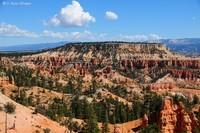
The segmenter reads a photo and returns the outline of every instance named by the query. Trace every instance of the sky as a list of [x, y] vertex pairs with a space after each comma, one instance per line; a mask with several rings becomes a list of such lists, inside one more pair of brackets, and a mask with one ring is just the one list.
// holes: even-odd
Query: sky
[[120, 41], [155, 41], [168, 38], [172, 39], [179, 38], [200, 38], [200, 0], [0, 0], [0, 46], [16, 45], [21, 44], [26, 44], [43, 43], [65, 41], [113, 41], [111, 40]]

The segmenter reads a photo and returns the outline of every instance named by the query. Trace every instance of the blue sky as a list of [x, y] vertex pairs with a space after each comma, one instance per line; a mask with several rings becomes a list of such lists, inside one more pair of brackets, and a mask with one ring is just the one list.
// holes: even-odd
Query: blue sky
[[0, 45], [11, 45], [22, 44], [41, 43], [63, 41], [90, 41], [113, 40], [136, 41], [140, 41], [147, 40], [154, 41], [161, 38], [196, 38], [200, 37], [200, 0], [78, 0], [74, 1], [70, 0], [0, 0]]

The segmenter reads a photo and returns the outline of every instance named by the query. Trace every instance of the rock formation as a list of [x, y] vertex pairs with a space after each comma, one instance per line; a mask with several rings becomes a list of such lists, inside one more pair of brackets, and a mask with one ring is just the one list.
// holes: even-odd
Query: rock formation
[[142, 69], [146, 68], [148, 69], [154, 67], [162, 67], [160, 68], [168, 67], [172, 67], [177, 68], [175, 67], [183, 68], [200, 69], [200, 60], [198, 59], [172, 59], [174, 58], [166, 60], [150, 59], [137, 59], [131, 60], [127, 59], [121, 60], [121, 67], [123, 67], [133, 69]]
[[189, 115], [185, 110], [184, 105], [180, 102], [175, 108], [175, 104], [174, 106], [172, 99], [168, 98], [164, 100], [162, 109], [160, 113], [160, 119], [159, 123], [161, 131], [161, 133], [170, 133], [183, 132], [192, 133], [192, 121]]
[[176, 112], [178, 122], [176, 124], [176, 132], [183, 132], [192, 133], [192, 127], [191, 123], [192, 123], [191, 119], [189, 115], [185, 110], [185, 108], [182, 102], [179, 102], [178, 106], [176, 107], [178, 107], [175, 112]]
[[173, 77], [186, 80], [190, 80], [197, 81], [198, 77], [199, 78], [197, 74], [196, 75], [195, 71], [187, 69], [188, 70], [181, 70], [175, 69], [171, 69], [170, 72]]
[[174, 111], [174, 109], [172, 99], [165, 99], [163, 104], [162, 111], [160, 113], [160, 129], [161, 133], [174, 133], [175, 129], [176, 129], [176, 125], [177, 121], [176, 114]]
[[176, 86], [172, 83], [154, 83], [149, 85], [149, 89], [152, 91], [163, 90], [171, 90], [176, 88]]
[[8, 77], [0, 77], [0, 87], [6, 85], [10, 84]]

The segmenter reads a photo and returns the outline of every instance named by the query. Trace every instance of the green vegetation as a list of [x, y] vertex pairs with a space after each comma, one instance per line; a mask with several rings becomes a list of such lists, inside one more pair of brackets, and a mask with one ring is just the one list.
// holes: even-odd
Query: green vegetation
[[106, 110], [105, 114], [104, 119], [102, 123], [102, 133], [109, 133], [109, 126], [108, 128], [109, 121], [108, 116], [108, 112]]
[[17, 94], [13, 95], [11, 95], [11, 98], [17, 102], [23, 105], [28, 106], [33, 106], [34, 105], [33, 101], [33, 97], [31, 96], [27, 96], [26, 91], [23, 89], [19, 89], [19, 86], [18, 89]]
[[125, 98], [126, 97], [128, 93], [125, 87], [119, 85], [117, 86], [114, 87], [114, 86], [107, 89], [114, 94], [123, 98]]
[[66, 103], [64, 103], [62, 99], [56, 98], [54, 98], [53, 102], [49, 105], [47, 110], [45, 114], [50, 118], [54, 120], [57, 120], [58, 122], [59, 118], [66, 116], [69, 116], [70, 112]]
[[98, 124], [96, 115], [92, 106], [93, 105], [88, 105], [88, 112], [87, 112], [89, 115], [87, 120], [86, 118], [86, 126], [83, 132], [86, 133], [100, 133], [100, 131], [98, 127]]
[[16, 107], [13, 103], [9, 102], [4, 105], [5, 112], [11, 114], [15, 112]]
[[148, 114], [150, 116], [150, 120], [151, 122], [155, 122], [158, 121], [159, 113], [161, 109], [162, 103], [162, 97], [158, 95], [155, 93], [146, 93], [144, 97], [143, 107], [144, 111], [144, 113]]
[[160, 133], [158, 125], [155, 123], [151, 124], [146, 127], [141, 129], [143, 130], [140, 131], [140, 133]]

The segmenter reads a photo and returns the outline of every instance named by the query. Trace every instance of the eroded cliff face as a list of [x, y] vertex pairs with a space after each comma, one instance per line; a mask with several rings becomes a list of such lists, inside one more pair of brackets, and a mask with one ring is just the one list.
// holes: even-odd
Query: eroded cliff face
[[161, 109], [160, 116], [160, 123], [159, 121], [161, 133], [174, 133], [175, 129], [176, 129], [176, 125], [177, 121], [176, 114], [174, 110], [173, 104], [171, 99], [166, 99], [163, 104], [162, 111]]
[[[102, 76], [106, 78], [110, 75], [107, 75], [114, 70], [125, 75], [130, 78], [135, 78], [134, 80], [144, 83], [150, 83], [150, 90], [156, 90], [160, 89], [169, 90], [176, 88], [176, 83], [155, 83], [155, 81], [161, 78], [167, 74], [170, 74], [172, 78], [184, 80], [189, 82], [193, 82], [199, 86], [200, 82], [200, 58], [192, 58], [172, 53], [168, 48], [161, 44], [140, 44], [106, 42], [96, 43], [91, 44], [89, 43], [65, 45], [60, 47], [36, 54], [31, 55], [27, 55], [20, 57], [10, 57], [9, 60], [17, 65], [24, 65], [34, 70], [37, 70], [41, 73], [47, 75], [51, 77], [55, 76], [59, 77], [61, 72], [64, 76], [75, 75], [85, 77], [92, 75], [97, 76], [97, 78]], [[6, 66], [5, 59], [1, 59]]]
[[2, 87], [2, 86], [10, 84], [9, 79], [6, 77], [0, 77], [0, 87]]
[[160, 113], [160, 120], [159, 122], [161, 133], [170, 133], [183, 132], [192, 133], [192, 121], [189, 115], [186, 111], [184, 106], [181, 102], [177, 105], [173, 104], [173, 103], [172, 99], [168, 98], [164, 100], [162, 109]]
[[198, 59], [175, 59], [171, 58], [171, 59], [166, 60], [162, 59], [164, 60], [158, 59], [160, 60], [153, 59], [149, 60], [145, 59], [126, 60], [121, 60], [120, 65], [121, 63], [121, 67], [132, 69], [149, 69], [153, 67], [158, 67], [162, 68], [166, 67], [171, 68], [185, 68], [196, 69], [200, 69], [200, 60]]
[[132, 71], [139, 69], [143, 69], [147, 71], [148, 72], [155, 68], [163, 69], [165, 71], [169, 73], [175, 78], [180, 78], [180, 79], [196, 81], [199, 80], [199, 75], [198, 75], [200, 67], [200, 60], [198, 59], [178, 59], [160, 60], [151, 60], [141, 59], [139, 60], [122, 60], [120, 63], [120, 68], [121, 70]]

